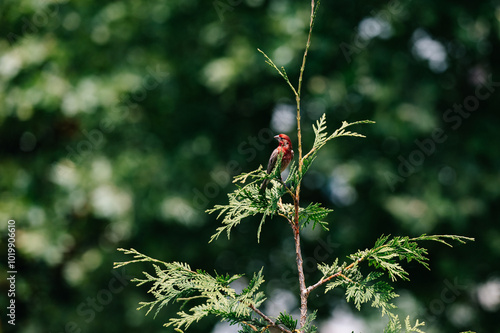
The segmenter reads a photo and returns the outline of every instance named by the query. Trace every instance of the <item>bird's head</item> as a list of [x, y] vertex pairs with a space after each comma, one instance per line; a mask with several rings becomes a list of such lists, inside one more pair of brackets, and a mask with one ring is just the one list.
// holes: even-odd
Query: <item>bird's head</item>
[[292, 144], [290, 138], [285, 134], [280, 134], [273, 137], [278, 140], [280, 146], [288, 146], [288, 147], [292, 148]]

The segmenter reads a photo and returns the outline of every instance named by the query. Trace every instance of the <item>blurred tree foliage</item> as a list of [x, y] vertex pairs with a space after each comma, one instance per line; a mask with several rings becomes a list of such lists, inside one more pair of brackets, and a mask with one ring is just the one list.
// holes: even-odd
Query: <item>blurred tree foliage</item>
[[[268, 222], [259, 245], [255, 238], [258, 221], [246, 221], [230, 239], [206, 244], [218, 223], [203, 210], [226, 200], [231, 175], [265, 164], [274, 146], [269, 134], [283, 132], [294, 135], [292, 96], [281, 79], [265, 63], [257, 48], [266, 51], [279, 66], [284, 65], [290, 78], [296, 78], [306, 34], [309, 6], [308, 1], [276, 0], [65, 1], [4, 0], [0, 5], [0, 210], [2, 253], [6, 253], [6, 220], [16, 219], [17, 276], [16, 285], [17, 317], [16, 332], [165, 332], [160, 314], [156, 320], [135, 309], [146, 291], [130, 287], [127, 278], [135, 272], [112, 272], [112, 262], [121, 259], [116, 247], [132, 247], [164, 261], [187, 261], [194, 267], [222, 273], [246, 272], [249, 277], [263, 266], [272, 303], [285, 299], [290, 312], [296, 311], [297, 301], [281, 290], [297, 290], [292, 236], [284, 224]], [[304, 243], [307, 279], [318, 279], [311, 266], [371, 245], [380, 234], [407, 235], [451, 233], [475, 237], [477, 242], [452, 249], [431, 245], [431, 272], [415, 266], [412, 283], [400, 282], [401, 310], [427, 322], [427, 332], [456, 332], [469, 329], [480, 332], [498, 332], [500, 233], [499, 229], [500, 163], [497, 106], [500, 101], [500, 1], [323, 1], [319, 12], [305, 75], [303, 103], [304, 145], [312, 145], [313, 135], [310, 125], [325, 111], [331, 121], [373, 119], [378, 123], [367, 130], [368, 140], [335, 141], [319, 159], [305, 182], [303, 200], [320, 201], [333, 210], [330, 233], [312, 229]], [[342, 298], [331, 295], [315, 300], [320, 320], [327, 320], [335, 310], [350, 311]], [[369, 331], [376, 331], [380, 316], [368, 311], [363, 319]], [[208, 332], [215, 323], [206, 320], [189, 331]], [[7, 288], [5, 260], [1, 260], [0, 286]], [[0, 331], [13, 329], [2, 316]], [[321, 248], [314, 245], [319, 237], [327, 240]], [[8, 297], [1, 296], [0, 304], [4, 309]]]

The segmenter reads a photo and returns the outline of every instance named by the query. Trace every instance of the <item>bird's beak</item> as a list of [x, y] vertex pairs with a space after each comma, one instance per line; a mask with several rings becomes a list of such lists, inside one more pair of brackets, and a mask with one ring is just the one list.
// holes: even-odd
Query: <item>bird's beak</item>
[[275, 139], [279, 141], [282, 139], [278, 136], [280, 135], [277, 135], [273, 137], [275, 138]]

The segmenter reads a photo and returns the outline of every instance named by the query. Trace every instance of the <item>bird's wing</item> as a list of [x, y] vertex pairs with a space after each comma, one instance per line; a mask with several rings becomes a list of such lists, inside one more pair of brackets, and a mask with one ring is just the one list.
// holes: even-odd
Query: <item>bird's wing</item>
[[272, 153], [270, 157], [267, 169], [267, 173], [270, 174], [273, 170], [276, 164], [278, 155], [280, 151], [280, 147], [277, 147]]

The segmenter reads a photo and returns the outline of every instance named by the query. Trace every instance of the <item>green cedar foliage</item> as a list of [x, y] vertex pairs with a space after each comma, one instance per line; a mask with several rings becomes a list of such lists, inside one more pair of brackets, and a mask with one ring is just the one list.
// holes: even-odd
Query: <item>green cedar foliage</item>
[[[332, 264], [320, 263], [317, 268], [323, 275], [319, 281], [308, 286], [305, 281], [300, 243], [300, 231], [311, 223], [313, 228], [319, 226], [328, 232], [327, 215], [333, 211], [314, 202], [302, 208], [299, 201], [302, 179], [313, 163], [322, 147], [333, 139], [346, 136], [361, 137], [365, 135], [346, 130], [350, 126], [374, 123], [368, 120], [349, 123], [344, 121], [331, 135], [327, 133], [326, 114], [322, 115], [313, 127], [315, 138], [313, 145], [307, 154], [302, 155], [300, 108], [300, 100], [303, 74], [318, 5], [312, 0], [309, 32], [297, 87], [292, 84], [284, 68], [280, 68], [262, 51], [267, 63], [279, 72], [290, 87], [296, 98], [297, 106], [298, 161], [291, 162], [289, 175], [285, 181], [281, 180], [280, 168], [282, 156], [278, 156], [278, 163], [269, 175], [262, 167], [235, 177], [236, 189], [228, 195], [228, 204], [215, 206], [207, 213], [218, 213], [217, 218], [222, 218], [222, 226], [218, 227], [210, 242], [216, 240], [224, 232], [229, 239], [232, 230], [247, 217], [261, 215], [261, 221], [257, 230], [257, 237], [259, 241], [265, 219], [277, 216], [284, 218], [293, 229], [300, 290], [300, 318], [296, 319], [283, 311], [277, 318], [270, 318], [258, 309], [265, 300], [265, 295], [260, 289], [264, 281], [262, 270], [254, 274], [247, 287], [239, 294], [229, 285], [243, 275], [212, 275], [200, 270], [193, 270], [188, 264], [175, 262], [169, 263], [153, 259], [135, 250], [118, 249], [128, 255], [134, 255], [134, 260], [115, 263], [115, 268], [134, 263], [147, 262], [153, 265], [154, 274], [144, 272], [144, 279], [134, 279], [137, 285], [152, 284], [148, 292], [154, 296], [154, 301], [140, 303], [139, 309], [146, 307], [149, 314], [156, 307], [155, 317], [165, 305], [175, 302], [181, 303], [177, 317], [169, 319], [165, 326], [173, 326], [176, 331], [182, 332], [192, 324], [209, 315], [214, 315], [227, 322], [240, 325], [240, 333], [275, 331], [290, 333], [317, 333], [314, 321], [317, 312], [308, 313], [307, 298], [315, 289], [325, 286], [325, 293], [337, 288], [344, 288], [347, 302], [352, 302], [359, 311], [364, 303], [380, 310], [382, 316], [390, 317], [385, 333], [408, 332], [423, 333], [424, 323], [417, 320], [412, 326], [409, 316], [404, 320], [404, 329], [398, 315], [394, 313], [396, 307], [393, 301], [398, 295], [391, 284], [398, 279], [409, 280], [409, 274], [400, 263], [415, 261], [429, 270], [427, 250], [419, 244], [423, 241], [436, 241], [451, 246], [449, 240], [463, 243], [474, 240], [467, 237], [451, 235], [422, 235], [417, 238], [381, 236], [370, 249], [360, 250], [348, 257], [350, 262], [339, 263], [338, 257]], [[270, 180], [271, 188], [260, 194], [260, 185], [265, 179]], [[290, 197], [293, 203], [283, 202], [283, 197]]]
[[[149, 302], [141, 302], [138, 309], [147, 308], [147, 315], [156, 307], [155, 317], [164, 306], [172, 302], [182, 302], [181, 308], [188, 308], [188, 311], [179, 311], [176, 318], [171, 318], [165, 326], [174, 326], [177, 330], [186, 329], [193, 323], [208, 315], [215, 315], [231, 323], [249, 322], [258, 327], [265, 325], [251, 318], [251, 308], [259, 306], [265, 299], [264, 294], [258, 290], [264, 280], [262, 274], [262, 270], [255, 274], [245, 289], [239, 294], [228, 285], [232, 282], [242, 277], [242, 275], [217, 275], [213, 276], [201, 270], [192, 270], [188, 264], [175, 262], [167, 263], [149, 257], [140, 253], [134, 249], [118, 249], [126, 254], [134, 256], [134, 260], [119, 263], [115, 263], [115, 269], [132, 263], [145, 262], [151, 262], [154, 268], [154, 275], [143, 271], [144, 277], [132, 279], [138, 286], [149, 283], [153, 284], [147, 293], [153, 294], [154, 300]], [[196, 303], [192, 306], [188, 306], [190, 302]], [[193, 302], [200, 299], [203, 303]]]
[[[391, 300], [399, 296], [394, 292], [394, 288], [387, 282], [382, 279], [386, 273], [393, 282], [398, 279], [409, 280], [409, 273], [400, 265], [400, 261], [416, 261], [429, 269], [426, 249], [419, 246], [419, 242], [428, 240], [440, 242], [451, 247], [447, 240], [453, 240], [462, 243], [473, 240], [472, 238], [452, 235], [424, 235], [415, 238], [382, 236], [375, 242], [374, 248], [359, 251], [349, 256], [352, 261], [349, 265], [345, 262], [339, 266], [337, 258], [332, 265], [322, 264], [318, 265], [318, 269], [322, 272], [323, 276], [320, 282], [327, 283], [325, 293], [337, 287], [345, 288], [346, 299], [353, 302], [358, 310], [361, 310], [361, 305], [368, 302], [373, 307], [380, 309], [382, 316], [387, 315], [390, 319], [386, 332], [399, 332], [401, 328], [398, 316], [393, 311], [396, 307]], [[410, 331], [409, 318], [405, 320], [406, 331], [413, 332], [423, 332], [417, 328], [424, 324], [417, 321], [414, 327]], [[373, 267], [372, 271], [364, 276], [359, 269], [362, 262], [367, 262], [369, 266]]]
[[[154, 266], [155, 275], [144, 272], [145, 279], [133, 279], [139, 285], [151, 283], [150, 292], [156, 300], [149, 302], [141, 302], [139, 309], [146, 307], [148, 313], [156, 308], [155, 317], [164, 305], [174, 302], [182, 302], [182, 308], [187, 308], [190, 302], [196, 300], [205, 302], [198, 302], [187, 310], [178, 312], [178, 317], [170, 319], [166, 326], [173, 326], [177, 329], [186, 329], [193, 323], [208, 315], [214, 315], [232, 324], [240, 324], [242, 328], [241, 332], [253, 332], [267, 328], [270, 323], [251, 314], [265, 301], [265, 296], [259, 289], [263, 282], [262, 270], [255, 274], [249, 283], [248, 287], [238, 294], [230, 287], [230, 283], [242, 277], [242, 275], [226, 276], [216, 274], [212, 276], [205, 272], [191, 269], [187, 263], [165, 263], [142, 254], [133, 249], [129, 250], [119, 249], [126, 254], [134, 255], [134, 260], [114, 264], [116, 268], [132, 263], [149, 262]], [[382, 235], [370, 249], [359, 250], [349, 256], [350, 262], [339, 263], [339, 258], [331, 264], [320, 263], [317, 268], [324, 275], [317, 283], [308, 287], [309, 292], [325, 284], [325, 293], [339, 287], [345, 289], [345, 295], [348, 302], [353, 302], [357, 309], [361, 311], [361, 305], [367, 303], [372, 307], [380, 309], [382, 316], [388, 315], [390, 321], [384, 332], [401, 332], [402, 326], [399, 317], [393, 311], [397, 308], [391, 301], [398, 296], [389, 282], [383, 279], [387, 275], [392, 283], [398, 279], [409, 280], [409, 274], [400, 263], [415, 261], [429, 269], [427, 254], [427, 249], [419, 245], [423, 241], [436, 241], [451, 247], [450, 241], [464, 242], [474, 240], [467, 237], [451, 235], [424, 235], [414, 238]], [[262, 214], [262, 219], [257, 231], [257, 237], [259, 238], [265, 218], [277, 215], [284, 217], [292, 225], [294, 218], [294, 204], [282, 203], [282, 197], [288, 194], [293, 197], [293, 192], [320, 150], [328, 140], [342, 136], [363, 136], [354, 132], [346, 132], [345, 128], [354, 124], [367, 122], [345, 123], [331, 135], [326, 134], [325, 114], [314, 128], [316, 138], [312, 149], [303, 157], [308, 163], [301, 173], [294, 163], [286, 182], [282, 181], [279, 174], [279, 164], [269, 176], [261, 166], [255, 170], [235, 177], [236, 189], [228, 195], [229, 201], [228, 205], [218, 205], [207, 211], [211, 213], [218, 212], [218, 217], [223, 217], [221, 226], [212, 237], [210, 242], [217, 239], [224, 231], [229, 239], [232, 229], [242, 222], [245, 217]], [[318, 225], [328, 231], [328, 224], [325, 218], [333, 210], [322, 207], [319, 203], [312, 203], [299, 210], [300, 229], [311, 223], [313, 227]], [[293, 332], [298, 322], [287, 313], [281, 313], [279, 317], [272, 320], [272, 326], [276, 325], [284, 332]], [[419, 328], [425, 325], [417, 320], [412, 327], [408, 316], [404, 322], [406, 332], [424, 332]], [[316, 328], [312, 323], [313, 313], [301, 328], [301, 332], [315, 332]], [[259, 193], [259, 186], [264, 179], [271, 179], [271, 188], [266, 190], [265, 196]], [[365, 262], [372, 270], [366, 274], [361, 273], [360, 266]]]

